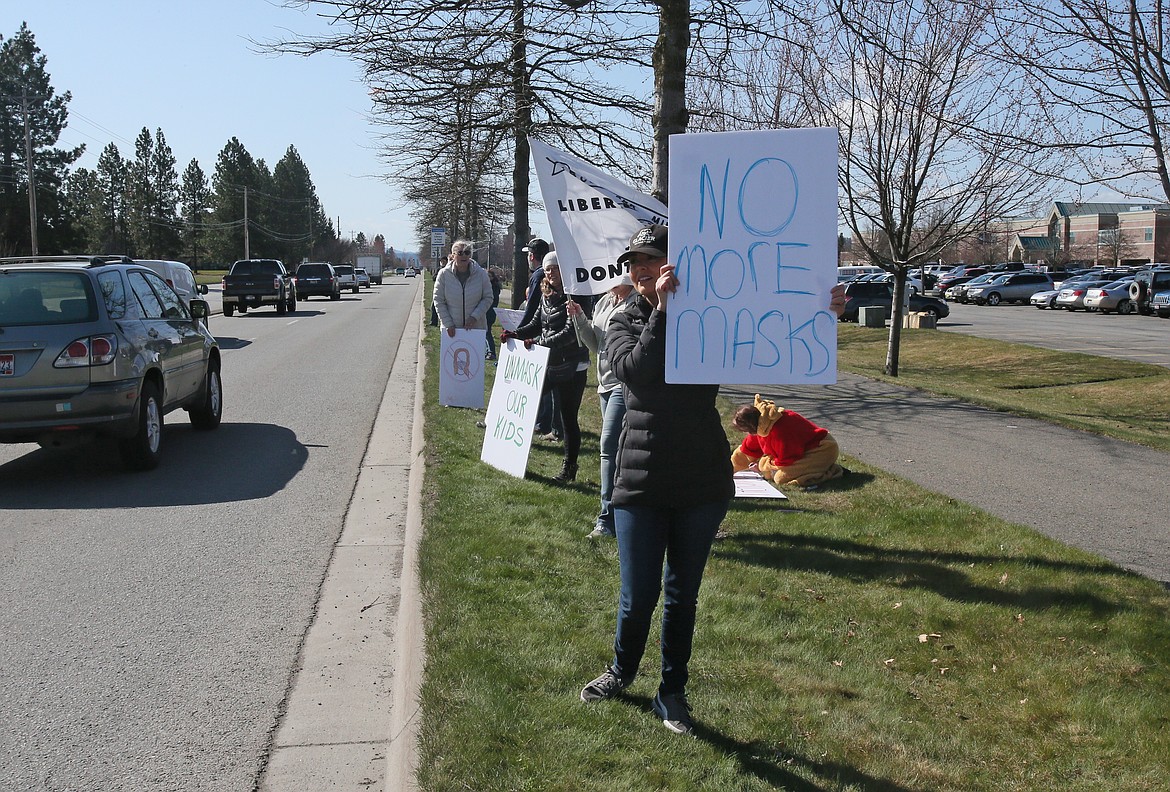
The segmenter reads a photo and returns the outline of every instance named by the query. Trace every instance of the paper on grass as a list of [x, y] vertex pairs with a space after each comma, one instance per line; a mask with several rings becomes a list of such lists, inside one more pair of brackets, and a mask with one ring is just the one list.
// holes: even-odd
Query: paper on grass
[[735, 498], [758, 498], [787, 499], [786, 495], [777, 489], [757, 472], [744, 470], [734, 474]]

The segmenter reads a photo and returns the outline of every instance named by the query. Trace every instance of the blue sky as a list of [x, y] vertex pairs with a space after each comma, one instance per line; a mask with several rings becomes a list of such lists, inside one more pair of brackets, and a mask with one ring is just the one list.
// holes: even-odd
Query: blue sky
[[263, 41], [326, 30], [324, 21], [304, 11], [263, 0], [106, 0], [39, 0], [7, 14], [0, 32], [7, 39], [26, 21], [44, 56], [56, 92], [72, 91], [69, 122], [59, 145], [87, 144], [79, 165], [93, 169], [100, 151], [112, 141], [126, 159], [134, 156], [133, 142], [143, 127], [162, 130], [176, 158], [179, 175], [194, 157], [210, 179], [219, 152], [231, 136], [238, 137], [251, 154], [273, 166], [293, 144], [311, 172], [323, 208], [346, 238], [360, 231], [371, 237], [380, 232], [396, 250], [416, 250], [413, 224], [394, 187], [378, 178], [385, 170], [378, 158], [369, 116], [373, 109], [355, 64], [343, 58], [325, 54], [310, 57], [261, 55], [249, 39]]

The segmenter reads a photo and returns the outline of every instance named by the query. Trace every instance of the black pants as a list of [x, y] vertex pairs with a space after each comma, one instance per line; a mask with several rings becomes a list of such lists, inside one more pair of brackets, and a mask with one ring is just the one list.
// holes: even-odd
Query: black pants
[[587, 370], [583, 369], [574, 373], [571, 377], [559, 382], [551, 384], [549, 388], [554, 394], [554, 405], [558, 408], [564, 431], [564, 458], [566, 463], [576, 465], [581, 445], [581, 434], [579, 422], [579, 411], [587, 378]]

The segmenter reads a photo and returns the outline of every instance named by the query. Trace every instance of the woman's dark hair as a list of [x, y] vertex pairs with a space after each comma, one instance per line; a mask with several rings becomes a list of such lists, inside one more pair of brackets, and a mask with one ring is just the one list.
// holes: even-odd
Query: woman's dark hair
[[733, 419], [733, 426], [737, 429], [741, 431], [753, 434], [757, 432], [759, 420], [761, 415], [757, 407], [746, 405], [737, 409]]

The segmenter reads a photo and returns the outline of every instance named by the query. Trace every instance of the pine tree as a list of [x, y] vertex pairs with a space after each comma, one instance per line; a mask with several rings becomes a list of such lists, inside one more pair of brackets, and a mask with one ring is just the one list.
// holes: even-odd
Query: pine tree
[[202, 256], [206, 258], [205, 240], [207, 233], [208, 211], [211, 207], [212, 194], [209, 187], [207, 178], [196, 159], [192, 159], [183, 173], [179, 196], [182, 212], [182, 230], [181, 239], [183, 255], [194, 270], [198, 271]]
[[27, 124], [33, 156], [37, 219], [37, 249], [43, 253], [60, 252], [62, 236], [71, 232], [59, 196], [68, 166], [79, 158], [85, 147], [65, 149], [55, 147], [67, 122], [67, 105], [71, 98], [70, 92], [56, 96], [46, 69], [46, 60], [25, 23], [14, 37], [0, 41], [0, 253], [32, 252], [25, 129]]

